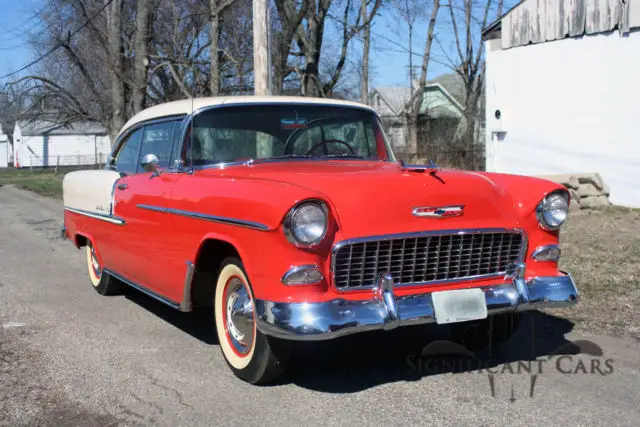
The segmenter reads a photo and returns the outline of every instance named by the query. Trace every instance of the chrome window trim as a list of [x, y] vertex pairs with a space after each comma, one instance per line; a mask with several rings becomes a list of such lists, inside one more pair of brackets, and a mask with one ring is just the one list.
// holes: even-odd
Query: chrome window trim
[[[318, 265], [314, 264], [306, 264], [308, 265], [303, 265], [291, 267], [281, 278], [281, 283], [287, 286], [301, 286], [314, 285], [321, 282], [324, 278], [324, 276]], [[320, 278], [318, 281], [300, 284], [293, 284], [293, 285], [285, 283], [286, 279], [287, 279], [292, 275], [302, 270], [306, 270], [309, 269], [313, 269], [317, 270], [320, 274]]]
[[224, 217], [177, 209], [144, 204], [138, 204], [137, 208], [153, 211], [170, 214], [219, 223], [244, 227], [261, 231], [269, 231], [269, 227], [265, 224], [239, 219], [227, 217]]
[[[211, 110], [227, 108], [255, 106], [259, 107], [280, 106], [294, 105], [295, 106], [312, 106], [312, 103], [292, 102], [245, 102], [241, 103], [225, 104], [212, 105], [198, 108], [186, 117], [182, 131], [180, 133], [179, 148], [179, 152], [181, 152], [185, 142], [186, 134], [194, 119], [199, 114]], [[215, 169], [223, 169], [230, 166], [243, 166], [251, 164], [253, 161], [235, 161], [231, 162], [224, 162], [208, 165], [196, 166], [186, 165], [179, 171], [191, 173], [196, 170]], [[377, 112], [370, 107], [353, 105], [355, 106], [328, 103], [318, 104], [324, 107], [330, 107], [361, 110], [372, 114], [377, 118], [381, 126], [381, 119]], [[308, 159], [282, 159], [274, 160], [273, 162], [297, 160], [313, 160], [313, 158]], [[374, 161], [369, 159], [342, 159], [342, 160], [363, 161]], [[395, 156], [392, 151], [387, 153], [389, 157], [395, 159]], [[376, 160], [386, 162], [397, 163], [397, 161], [391, 160]], [[341, 160], [341, 159], [332, 158], [329, 160]], [[387, 147], [389, 152], [391, 147]], [[388, 141], [385, 142], [390, 145]]]
[[[522, 245], [518, 261], [522, 263], [526, 256], [528, 244], [527, 236], [523, 229], [517, 228], [478, 228], [476, 229], [459, 229], [437, 230], [370, 236], [343, 240], [333, 245], [331, 252], [331, 287], [340, 293], [347, 293], [360, 290], [370, 290], [375, 288], [375, 283], [371, 285], [346, 288], [339, 288], [335, 286], [335, 274], [336, 252], [344, 246], [351, 244], [412, 238], [455, 234], [460, 235], [494, 233], [507, 233], [520, 234], [522, 237]], [[471, 276], [455, 279], [446, 279], [430, 281], [405, 283], [396, 283], [394, 287], [410, 287], [448, 283], [452, 283], [484, 279], [504, 277], [508, 274], [508, 270], [504, 272], [492, 273], [488, 274]]]
[[[136, 123], [130, 127], [122, 130], [121, 131], [116, 138], [115, 142], [105, 164], [105, 169], [117, 171], [115, 168], [110, 167], [110, 163], [115, 159], [115, 155], [120, 148], [122, 141], [129, 137], [132, 133], [145, 126], [174, 121], [179, 121], [184, 122], [189, 116], [185, 114], [174, 114], [176, 115], [163, 116]], [[180, 144], [180, 141], [175, 141], [175, 135], [171, 135], [174, 139], [172, 142], [172, 148], [174, 143]], [[170, 167], [166, 169], [169, 172], [174, 172], [174, 168]]]
[[126, 221], [122, 218], [108, 214], [104, 214], [77, 209], [68, 207], [64, 207], [64, 210], [74, 213], [82, 215], [96, 219], [108, 222], [119, 225], [125, 225]]

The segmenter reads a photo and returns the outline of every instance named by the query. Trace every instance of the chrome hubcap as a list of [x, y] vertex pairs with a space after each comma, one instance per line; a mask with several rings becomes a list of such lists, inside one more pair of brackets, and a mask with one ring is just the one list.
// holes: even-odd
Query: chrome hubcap
[[100, 276], [100, 268], [96, 252], [93, 246], [91, 246], [91, 259], [92, 267], [96, 275]]
[[246, 288], [240, 279], [234, 278], [229, 282], [226, 294], [226, 324], [229, 338], [232, 344], [239, 353], [244, 354], [248, 353], [252, 346], [254, 338], [254, 327], [253, 304]]

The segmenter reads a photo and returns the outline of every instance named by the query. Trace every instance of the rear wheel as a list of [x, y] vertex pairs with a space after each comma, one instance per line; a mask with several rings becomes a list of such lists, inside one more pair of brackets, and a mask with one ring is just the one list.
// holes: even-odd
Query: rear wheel
[[251, 288], [242, 264], [238, 258], [227, 258], [223, 262], [218, 276], [214, 301], [215, 319], [217, 335], [224, 358], [236, 376], [252, 384], [262, 384], [273, 380], [280, 376], [284, 371], [289, 354], [288, 344], [262, 334], [257, 328], [254, 302]]
[[96, 291], [102, 295], [114, 295], [119, 293], [121, 289], [121, 283], [119, 282], [108, 274], [103, 272], [95, 246], [92, 242], [88, 241], [86, 247], [86, 251], [89, 277], [91, 284]]

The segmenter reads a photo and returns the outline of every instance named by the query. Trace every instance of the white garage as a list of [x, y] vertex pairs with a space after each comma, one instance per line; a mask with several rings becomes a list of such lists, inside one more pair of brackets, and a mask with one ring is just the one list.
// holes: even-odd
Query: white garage
[[10, 158], [9, 152], [10, 146], [8, 140], [8, 136], [3, 133], [1, 125], [0, 127], [0, 168], [4, 168], [8, 167], [9, 162]]
[[20, 122], [16, 124], [13, 135], [14, 147], [14, 163], [16, 168], [87, 165], [96, 165], [105, 163], [111, 149], [110, 139], [104, 126], [94, 122], [77, 122], [70, 125], [61, 125], [44, 121], [37, 121], [33, 122]]
[[486, 58], [486, 170], [531, 175], [562, 174], [598, 172], [610, 189], [611, 203], [640, 208], [640, 102], [640, 0], [579, 0], [523, 0], [484, 31]]

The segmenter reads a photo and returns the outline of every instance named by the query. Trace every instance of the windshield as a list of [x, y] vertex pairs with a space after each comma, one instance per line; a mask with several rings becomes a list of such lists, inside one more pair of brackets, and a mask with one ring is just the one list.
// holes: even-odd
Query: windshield
[[304, 158], [356, 159], [396, 161], [377, 117], [373, 112], [362, 109], [336, 106], [285, 104], [229, 107], [207, 110], [197, 115], [187, 136], [182, 157], [186, 164], [197, 166], [252, 160], [261, 161]]

